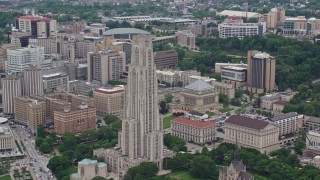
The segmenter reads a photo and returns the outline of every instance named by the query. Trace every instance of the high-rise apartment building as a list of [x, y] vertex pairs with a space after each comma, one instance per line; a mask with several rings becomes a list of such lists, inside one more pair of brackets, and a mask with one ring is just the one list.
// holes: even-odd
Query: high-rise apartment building
[[32, 132], [35, 133], [38, 125], [43, 125], [45, 124], [46, 116], [46, 102], [33, 99], [30, 98], [26, 96], [22, 96], [20, 97], [15, 97], [14, 100], [14, 113], [15, 121], [21, 124], [27, 125]]
[[132, 54], [132, 60], [129, 66], [128, 79], [128, 84], [125, 90], [125, 110], [124, 117], [122, 121], [122, 131], [119, 132], [119, 147], [114, 149], [96, 149], [93, 154], [103, 158], [113, 172], [118, 174], [121, 179], [130, 167], [136, 166], [145, 161], [151, 161], [156, 163], [160, 169], [162, 168], [163, 150], [163, 123], [159, 115], [159, 108], [157, 96], [157, 82], [156, 67], [154, 63], [152, 40], [151, 36], [138, 35], [133, 37]]
[[29, 68], [30, 65], [37, 66], [40, 68], [45, 64], [44, 48], [42, 47], [33, 46], [29, 46], [24, 48], [11, 49], [7, 49], [7, 59], [6, 72], [10, 74], [10, 73], [21, 72], [26, 69]]
[[23, 87], [23, 95], [27, 96], [34, 95], [42, 95], [43, 93], [43, 74], [42, 69], [38, 68], [34, 66], [30, 66], [29, 68], [23, 71], [23, 81], [22, 79]]
[[93, 53], [88, 53], [87, 64], [88, 62], [88, 80], [89, 82], [96, 81], [100, 82], [102, 84], [106, 84], [110, 80], [116, 80], [120, 79], [120, 77], [125, 70], [125, 53], [123, 52], [101, 51], [103, 52]]
[[276, 63], [274, 58], [268, 54], [264, 52], [254, 51], [248, 51], [248, 57], [247, 78], [247, 90], [254, 93], [260, 93], [269, 92], [275, 89], [275, 69]]
[[0, 72], [5, 72], [7, 57], [7, 49], [13, 49], [21, 47], [22, 46], [18, 44], [14, 44], [10, 43], [12, 44], [4, 44], [1, 46], [0, 47]]
[[267, 29], [275, 29], [280, 26], [283, 25], [285, 18], [285, 9], [282, 7], [278, 7], [276, 8], [272, 8], [270, 12], [267, 14], [266, 19], [266, 23], [267, 23], [266, 25]]
[[177, 41], [178, 45], [184, 47], [188, 48], [188, 50], [195, 50], [196, 46], [195, 45], [195, 34], [194, 34], [190, 31], [178, 31], [177, 34]]
[[4, 115], [13, 115], [14, 111], [14, 98], [22, 95], [22, 82], [21, 78], [15, 75], [8, 75], [6, 78], [2, 79], [2, 97], [3, 111]]
[[57, 35], [57, 24], [56, 20], [52, 20], [49, 18], [38, 17], [28, 16], [21, 16], [17, 18], [16, 19], [16, 29], [18, 29], [25, 32], [31, 32], [31, 35], [34, 37], [40, 37], [44, 38], [49, 37], [53, 37]]
[[90, 107], [86, 104], [82, 104], [76, 109], [70, 109], [66, 108], [54, 111], [54, 131], [59, 134], [64, 134], [65, 132], [69, 132], [77, 134], [82, 132], [88, 129], [95, 129], [96, 127], [96, 109], [92, 107]]
[[98, 88], [93, 91], [94, 103], [97, 111], [97, 115], [99, 116], [112, 115], [122, 116], [123, 115], [124, 101], [124, 87], [122, 86], [118, 86], [111, 89]]

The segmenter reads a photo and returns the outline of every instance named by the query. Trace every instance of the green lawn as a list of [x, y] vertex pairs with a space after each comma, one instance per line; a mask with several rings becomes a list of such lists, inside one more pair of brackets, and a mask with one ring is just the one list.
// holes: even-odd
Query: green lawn
[[225, 113], [231, 111], [232, 109], [228, 107], [220, 109], [219, 110], [220, 112]]
[[0, 177], [0, 180], [11, 180], [11, 179], [10, 175], [8, 175]]
[[171, 124], [171, 120], [175, 118], [173, 115], [170, 115], [163, 118], [163, 128], [165, 128], [163, 129], [170, 128]]
[[213, 112], [208, 111], [204, 113], [208, 114], [210, 116], [214, 116], [216, 114]]
[[[163, 176], [166, 177], [167, 177], [173, 180], [207, 180], [205, 179], [201, 179], [192, 177], [189, 173], [190, 172], [184, 171], [177, 171], [179, 172], [174, 172]], [[159, 177], [157, 177], [152, 180], [160, 180], [164, 178], [157, 176]]]

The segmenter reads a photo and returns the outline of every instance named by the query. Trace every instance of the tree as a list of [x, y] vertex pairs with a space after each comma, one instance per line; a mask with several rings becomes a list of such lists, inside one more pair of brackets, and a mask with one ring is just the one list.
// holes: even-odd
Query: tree
[[164, 145], [168, 147], [170, 149], [174, 150], [176, 152], [183, 151], [187, 151], [186, 143], [185, 140], [184, 140], [173, 135], [167, 134], [165, 134], [164, 137]]
[[177, 84], [178, 87], [183, 87], [183, 82], [182, 81], [178, 81]]
[[298, 154], [302, 155], [303, 148], [304, 150], [306, 148], [306, 144], [303, 140], [299, 139], [295, 141], [294, 144], [294, 151]]
[[46, 154], [47, 153], [51, 152], [52, 148], [51, 147], [47, 142], [44, 142], [40, 145], [39, 150], [39, 151]]
[[37, 137], [44, 138], [45, 138], [45, 129], [43, 125], [41, 124], [37, 126]]
[[122, 121], [119, 119], [120, 118], [114, 115], [108, 115], [104, 116], [104, 118], [105, 124], [110, 125], [115, 122], [118, 121]]
[[218, 170], [213, 160], [211, 160], [208, 156], [198, 155], [200, 156], [196, 156], [192, 161], [190, 170], [190, 174], [195, 177], [200, 178], [213, 178], [218, 176]]
[[219, 103], [223, 103], [223, 106], [226, 107], [229, 105], [229, 101], [227, 96], [225, 94], [221, 93], [219, 95]]
[[166, 104], [167, 103], [171, 103], [173, 98], [173, 95], [170, 93], [166, 93], [164, 96]]
[[159, 170], [156, 164], [157, 163], [151, 162], [142, 162], [140, 165], [130, 168], [124, 178], [125, 180], [148, 179], [156, 176]]
[[37, 148], [38, 147], [42, 144], [44, 139], [42, 138], [37, 137], [35, 140], [35, 144]]
[[243, 93], [244, 95], [244, 90], [242, 89], [238, 88], [236, 89], [235, 90], [235, 98], [239, 98], [242, 97]]
[[88, 92], [88, 96], [91, 97], [93, 97], [93, 91], [92, 90]]
[[160, 113], [164, 114], [168, 111], [166, 102], [165, 101], [161, 101], [159, 105], [160, 105]]

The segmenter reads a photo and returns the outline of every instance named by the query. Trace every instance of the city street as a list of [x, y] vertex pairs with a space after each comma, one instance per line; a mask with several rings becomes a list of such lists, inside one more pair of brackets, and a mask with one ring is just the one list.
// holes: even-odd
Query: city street
[[35, 176], [39, 179], [45, 180], [50, 179], [50, 176], [48, 172], [49, 169], [46, 167], [49, 160], [50, 159], [40, 154], [35, 148], [35, 139], [31, 133], [30, 135], [29, 130], [25, 129], [27, 128], [23, 128], [19, 125], [16, 125], [16, 127], [17, 128], [13, 129], [18, 136], [19, 136], [23, 143], [26, 149], [25, 151], [28, 160], [23, 163], [30, 167], [29, 169], [32, 174], [33, 172]]

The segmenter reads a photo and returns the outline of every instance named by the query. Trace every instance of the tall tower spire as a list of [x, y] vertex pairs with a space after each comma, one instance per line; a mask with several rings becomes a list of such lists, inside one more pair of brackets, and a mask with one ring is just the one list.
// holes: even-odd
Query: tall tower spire
[[157, 98], [157, 84], [156, 67], [154, 62], [152, 40], [152, 36], [141, 35], [133, 37], [131, 64], [129, 65], [128, 80], [128, 84], [125, 90], [125, 106], [124, 119], [122, 122], [121, 144], [122, 154], [134, 159], [142, 158], [146, 158], [150, 161], [153, 161], [161, 163], [163, 154], [163, 131], [162, 133], [163, 126], [159, 114], [159, 110]]

